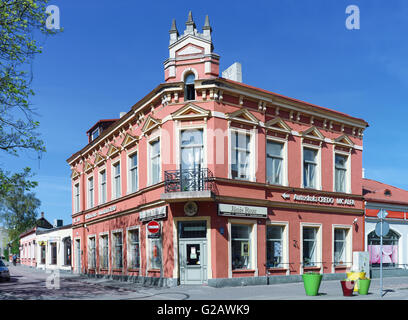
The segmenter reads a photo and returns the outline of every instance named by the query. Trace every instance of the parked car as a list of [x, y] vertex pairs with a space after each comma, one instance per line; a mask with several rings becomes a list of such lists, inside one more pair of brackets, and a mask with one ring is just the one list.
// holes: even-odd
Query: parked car
[[10, 279], [10, 275], [8, 267], [7, 267], [3, 261], [4, 260], [0, 260], [0, 279], [3, 280], [9, 281]]

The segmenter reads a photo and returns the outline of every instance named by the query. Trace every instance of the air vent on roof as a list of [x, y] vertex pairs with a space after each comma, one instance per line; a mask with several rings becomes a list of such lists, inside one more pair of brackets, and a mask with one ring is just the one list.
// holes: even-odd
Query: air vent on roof
[[387, 196], [391, 196], [391, 191], [388, 189], [387, 188], [384, 192], [384, 195]]

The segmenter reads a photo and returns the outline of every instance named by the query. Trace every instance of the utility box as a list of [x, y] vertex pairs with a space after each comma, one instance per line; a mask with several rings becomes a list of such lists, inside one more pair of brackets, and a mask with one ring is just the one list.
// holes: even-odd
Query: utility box
[[361, 252], [353, 252], [353, 262], [352, 271], [357, 272], [364, 272], [366, 273], [366, 277], [370, 277], [370, 273], [369, 256], [369, 252], [365, 251]]

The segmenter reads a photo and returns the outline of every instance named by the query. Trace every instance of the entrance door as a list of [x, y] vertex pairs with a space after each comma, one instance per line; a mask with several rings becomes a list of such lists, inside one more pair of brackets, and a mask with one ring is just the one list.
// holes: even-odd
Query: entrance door
[[201, 284], [207, 282], [207, 251], [206, 228], [206, 221], [185, 221], [179, 223], [179, 255], [180, 277], [180, 284]]
[[76, 273], [80, 273], [81, 271], [81, 253], [80, 240], [75, 240], [75, 269]]

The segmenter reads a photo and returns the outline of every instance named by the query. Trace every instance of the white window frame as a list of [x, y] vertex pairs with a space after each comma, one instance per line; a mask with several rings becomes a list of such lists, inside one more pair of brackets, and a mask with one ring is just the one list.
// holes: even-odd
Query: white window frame
[[323, 273], [322, 254], [322, 224], [316, 223], [301, 223], [300, 226], [300, 247], [301, 274], [305, 273], [304, 272], [305, 266], [304, 268], [303, 261], [303, 231], [304, 227], [317, 228], [316, 239], [316, 255], [315, 259], [317, 260], [315, 266], [309, 266], [305, 268], [315, 268], [315, 267], [320, 268], [320, 273]]
[[[99, 244], [99, 263], [98, 267], [100, 271], [101, 269], [105, 270], [109, 270], [110, 268], [111, 263], [110, 262], [110, 252], [109, 247], [110, 245], [109, 232], [103, 232], [98, 234]], [[107, 265], [106, 267], [102, 267], [103, 257], [103, 237], [107, 236]]]
[[[149, 232], [147, 229], [147, 225], [146, 223], [145, 230], [145, 239], [146, 247], [145, 245], [146, 255], [146, 276], [148, 275], [148, 271], [153, 270], [159, 270], [156, 268], [152, 268], [151, 260], [151, 256], [150, 252], [152, 244], [152, 240], [159, 240], [161, 248], [160, 253], [160, 258], [161, 264], [160, 269], [164, 268], [163, 267], [163, 237], [157, 238], [158, 239], [148, 237]], [[160, 228], [162, 228], [162, 222], [160, 221], [156, 221], [160, 224]]]
[[[306, 189], [321, 190], [322, 190], [322, 180], [321, 173], [322, 169], [321, 160], [321, 147], [319, 146], [314, 145], [305, 143], [301, 143], [301, 180], [302, 182], [301, 187]], [[316, 168], [315, 186], [314, 188], [310, 187], [305, 187], [304, 174], [304, 159], [303, 155], [305, 147], [307, 149], [312, 149], [316, 151], [317, 151], [316, 158], [317, 163]]]
[[[87, 259], [88, 265], [88, 269], [96, 270], [97, 266], [97, 258], [96, 254], [97, 246], [97, 239], [96, 234], [91, 234], [87, 236], [88, 243], [88, 247], [87, 245], [88, 251]], [[91, 254], [90, 250], [91, 246], [90, 247], [91, 241], [91, 239], [94, 239], [95, 241], [95, 246], [93, 254], [94, 254], [95, 261], [95, 265], [92, 267], [90, 263], [90, 254]]]
[[[90, 209], [94, 207], [95, 205], [95, 180], [93, 174], [92, 174], [87, 177], [87, 208]], [[90, 182], [92, 179], [92, 191], [91, 193], [90, 186]], [[90, 201], [92, 198], [92, 204], [91, 201]]]
[[[228, 132], [228, 163], [229, 161], [228, 168], [228, 176], [230, 179], [246, 181], [256, 181], [256, 165], [257, 161], [256, 148], [257, 141], [256, 140], [257, 136], [256, 133], [256, 129], [251, 129], [249, 130], [232, 127], [229, 127]], [[233, 133], [243, 134], [245, 135], [249, 135], [250, 139], [249, 140], [249, 148], [250, 156], [248, 174], [248, 179], [232, 178], [232, 139]]]
[[[142, 264], [141, 253], [141, 233], [140, 226], [133, 226], [126, 229], [127, 235], [127, 269], [131, 269], [133, 270], [137, 269], [141, 269]], [[131, 266], [131, 257], [132, 259], [131, 250], [131, 242], [130, 233], [137, 231], [138, 233], [139, 254], [139, 267], [135, 267]]]
[[[273, 226], [281, 227], [283, 228], [282, 237], [282, 267], [276, 267], [278, 268], [282, 268], [287, 269], [287, 275], [291, 274], [290, 273], [289, 262], [289, 222], [275, 221], [267, 221], [266, 226], [266, 227]], [[268, 241], [267, 236], [267, 229], [265, 234], [266, 236], [266, 242]], [[269, 269], [273, 269], [273, 267], [269, 267]], [[266, 245], [266, 249], [267, 251], [267, 247]]]
[[[139, 176], [140, 178], [139, 171], [139, 167], [140, 159], [138, 149], [136, 148], [137, 149], [133, 150], [127, 154], [127, 194], [130, 194], [138, 191], [139, 189]], [[137, 159], [136, 174], [136, 186], [135, 190], [133, 190], [132, 179], [132, 172], [133, 168], [131, 166], [132, 163], [131, 158], [136, 155]]]
[[202, 168], [207, 168], [207, 131], [206, 133], [207, 126], [206, 124], [196, 125], [181, 125], [182, 122], [177, 121], [178, 123], [176, 130], [176, 142], [175, 140], [176, 148], [175, 147], [176, 153], [175, 157], [176, 161], [176, 167], [179, 169], [181, 165], [181, 131], [188, 130], [202, 130], [203, 151], [202, 164]]
[[[121, 229], [111, 230], [111, 240], [112, 238], [111, 246], [112, 266], [112, 270], [123, 270], [124, 266], [124, 243], [123, 230]], [[115, 241], [116, 237], [115, 236], [116, 234], [120, 234], [121, 242], [121, 262], [122, 266], [121, 267], [117, 267], [116, 262], [116, 245]]]
[[[120, 158], [116, 160], [113, 162], [112, 160], [111, 169], [111, 199], [113, 200], [118, 199], [121, 197], [122, 193], [121, 183], [122, 179], [122, 169], [121, 162]], [[116, 166], [119, 166], [119, 187], [116, 182], [115, 170]], [[119, 191], [119, 195], [117, 195], [117, 191]], [[116, 189], [119, 188], [119, 190]]]
[[[347, 268], [351, 268], [352, 266], [352, 254], [353, 248], [352, 250], [353, 238], [353, 229], [352, 225], [347, 225], [333, 224], [332, 227], [332, 262], [333, 260], [332, 270], [333, 274], [335, 271], [335, 267], [338, 266], [346, 266]], [[341, 229], [346, 230], [345, 249], [346, 250], [344, 263], [340, 265], [340, 264], [336, 265], [335, 262], [335, 256], [334, 258], [335, 250], [334, 244], [335, 238], [335, 230], [337, 229]]]
[[[148, 165], [147, 167], [148, 175], [148, 186], [159, 183], [163, 181], [162, 172], [162, 144], [161, 137], [160, 135], [156, 135], [154, 136], [148, 140], [148, 146], [147, 151], [148, 149], [147, 157], [148, 157], [147, 161]], [[152, 173], [152, 159], [151, 154], [153, 147], [152, 148], [152, 143], [156, 142], [157, 140], [159, 143], [159, 171], [159, 181], [155, 181], [153, 184]]]
[[247, 270], [251, 270], [255, 271], [253, 276], [258, 276], [258, 269], [257, 260], [258, 262], [257, 253], [257, 220], [233, 219], [228, 219], [228, 226], [227, 224], [228, 230], [228, 278], [232, 278], [233, 271], [238, 271], [242, 269], [232, 269], [232, 235], [231, 233], [233, 224], [240, 225], [244, 225], [251, 226], [250, 234], [250, 238], [251, 244], [249, 249], [250, 251], [250, 269], [244, 269]]
[[78, 181], [79, 182], [74, 182], [74, 187], [73, 185], [74, 193], [73, 191], [74, 197], [74, 213], [76, 213], [80, 212], [80, 193], [81, 195], [80, 188], [80, 182]]
[[[99, 205], [101, 205], [107, 202], [107, 171], [105, 167], [100, 169], [98, 173], [98, 184], [99, 194], [98, 201]], [[103, 186], [105, 189], [105, 198], [103, 202], [102, 200], [102, 192]], [[102, 173], [105, 173], [105, 182], [104, 187], [102, 184]]]
[[337, 154], [343, 156], [347, 157], [346, 166], [346, 175], [345, 179], [346, 179], [345, 185], [345, 189], [344, 193], [351, 193], [351, 153], [349, 152], [337, 150], [336, 151], [335, 146], [333, 146], [333, 191], [335, 192], [339, 192], [341, 191], [336, 191], [336, 165], [335, 158]]
[[265, 179], [266, 183], [270, 184], [272, 184], [267, 181], [268, 178], [267, 173], [268, 172], [267, 163], [266, 158], [267, 160], [267, 145], [268, 141], [279, 143], [283, 145], [282, 152], [282, 158], [283, 156], [282, 165], [282, 173], [281, 171], [282, 178], [282, 182], [280, 185], [284, 186], [288, 186], [289, 185], [288, 178], [288, 146], [287, 148], [288, 143], [287, 139], [280, 138], [276, 137], [272, 137], [267, 135], [266, 137], [265, 152]]

